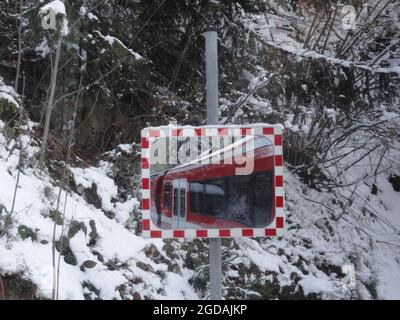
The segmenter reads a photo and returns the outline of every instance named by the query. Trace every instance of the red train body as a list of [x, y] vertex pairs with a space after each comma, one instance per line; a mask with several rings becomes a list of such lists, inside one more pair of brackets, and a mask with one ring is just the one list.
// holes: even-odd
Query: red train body
[[[265, 228], [273, 221], [275, 215], [274, 196], [274, 148], [270, 141], [264, 137], [256, 137], [256, 140], [253, 157], [246, 161], [254, 161], [254, 168], [251, 174], [241, 176], [236, 175], [237, 168], [242, 167], [234, 162], [230, 163], [223, 161], [219, 164], [201, 164], [200, 159], [151, 176], [151, 217], [154, 224], [163, 229], [209, 229], [232, 228]], [[206, 157], [211, 157], [222, 154], [221, 150]]]

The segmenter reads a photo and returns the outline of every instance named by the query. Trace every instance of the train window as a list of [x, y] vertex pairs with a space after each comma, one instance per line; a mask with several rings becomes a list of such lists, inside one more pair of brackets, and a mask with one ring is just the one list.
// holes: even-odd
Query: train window
[[174, 216], [178, 216], [178, 189], [174, 189], [173, 196], [173, 202], [174, 200], [173, 206], [174, 206], [173, 210]]
[[260, 173], [247, 176], [236, 176], [212, 180], [189, 182], [190, 212], [212, 216], [218, 218], [222, 218], [240, 223], [250, 227], [264, 228], [271, 222], [272, 208], [272, 199], [273, 177], [272, 173]]
[[204, 183], [202, 182], [190, 182], [189, 185], [189, 190], [190, 208], [190, 212], [197, 213], [199, 214], [205, 211], [203, 209], [204, 203]]
[[180, 215], [181, 217], [185, 217], [186, 213], [186, 190], [184, 189], [180, 189]]
[[226, 197], [226, 186], [225, 179], [220, 179], [216, 180], [210, 180], [205, 182], [206, 208], [206, 214], [212, 216], [221, 218], [225, 216], [227, 200]]
[[272, 192], [273, 185], [272, 181], [273, 181], [271, 173], [262, 173], [255, 175], [254, 190], [254, 227], [259, 228], [266, 227], [271, 222], [272, 202], [273, 195]]
[[252, 209], [250, 204], [251, 202], [251, 186], [252, 176], [236, 176], [228, 178], [227, 189], [227, 200], [227, 213], [226, 218], [230, 220], [238, 222], [250, 227], [252, 226]]
[[172, 184], [170, 183], [166, 183], [164, 191], [164, 208], [166, 209], [170, 209], [171, 205], [171, 198]]

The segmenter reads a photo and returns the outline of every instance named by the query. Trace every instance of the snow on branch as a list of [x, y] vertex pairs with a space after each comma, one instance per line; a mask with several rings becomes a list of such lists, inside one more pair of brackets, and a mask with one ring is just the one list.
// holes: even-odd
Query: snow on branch
[[105, 41], [112, 47], [113, 46], [115, 42], [119, 44], [121, 46], [127, 51], [137, 60], [144, 60], [144, 58], [139, 54], [135, 52], [131, 49], [126, 46], [122, 41], [115, 37], [109, 35], [105, 36], [99, 31], [97, 29], [95, 32]]
[[0, 100], [2, 99], [12, 104], [17, 108], [19, 108], [19, 104], [17, 101], [17, 95], [13, 88], [10, 86], [5, 85], [2, 78], [0, 76]]
[[269, 41], [265, 41], [259, 38], [258, 40], [264, 44], [268, 46], [273, 47], [280, 50], [295, 56], [300, 59], [304, 59], [323, 60], [330, 64], [335, 65], [341, 66], [347, 68], [355, 68], [360, 69], [374, 73], [395, 74], [400, 75], [400, 66], [382, 67], [374, 65], [370, 65], [359, 63], [352, 61], [335, 58], [322, 54], [312, 50], [302, 49], [295, 48], [289, 45], [276, 43]]
[[50, 11], [54, 12], [56, 15], [59, 14], [66, 16], [66, 11], [65, 6], [63, 2], [59, 0], [55, 0], [47, 4], [40, 9], [40, 13], [43, 14], [45, 14]]

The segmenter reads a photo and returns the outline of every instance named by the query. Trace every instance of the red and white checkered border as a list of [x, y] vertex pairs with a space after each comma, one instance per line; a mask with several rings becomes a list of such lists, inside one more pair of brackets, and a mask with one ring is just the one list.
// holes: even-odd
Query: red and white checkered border
[[[228, 126], [182, 127], [170, 126], [146, 128], [142, 130], [141, 145], [142, 192], [142, 200], [141, 204], [142, 216], [142, 236], [145, 238], [217, 238], [240, 237], [269, 237], [282, 236], [285, 227], [284, 208], [283, 165], [283, 126], [279, 125], [256, 124], [258, 125], [240, 126]], [[166, 230], [158, 228], [151, 220], [150, 207], [150, 167], [149, 154], [152, 143], [160, 137], [177, 136], [252, 136], [258, 136], [263, 135], [274, 143], [275, 169], [275, 220], [266, 228], [245, 228], [223, 229], [188, 229]]]

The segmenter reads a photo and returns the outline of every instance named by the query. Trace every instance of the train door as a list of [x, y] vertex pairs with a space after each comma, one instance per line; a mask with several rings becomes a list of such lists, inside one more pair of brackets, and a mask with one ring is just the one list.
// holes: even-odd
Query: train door
[[178, 179], [173, 181], [173, 202], [172, 209], [173, 213], [172, 218], [172, 229], [185, 228], [186, 226], [186, 218], [187, 210], [186, 206], [187, 202], [187, 179]]

